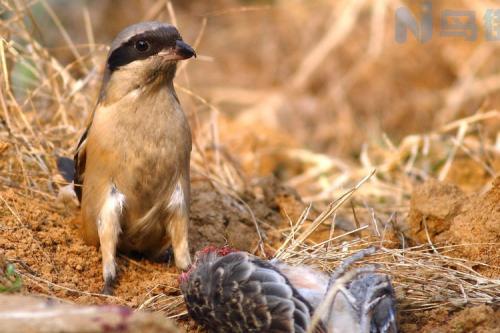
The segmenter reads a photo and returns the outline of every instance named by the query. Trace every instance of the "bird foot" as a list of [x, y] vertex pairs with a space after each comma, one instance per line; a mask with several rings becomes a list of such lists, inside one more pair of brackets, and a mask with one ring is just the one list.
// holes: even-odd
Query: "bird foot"
[[101, 292], [101, 294], [108, 295], [113, 295], [116, 279], [108, 278], [106, 278], [105, 281], [104, 286]]

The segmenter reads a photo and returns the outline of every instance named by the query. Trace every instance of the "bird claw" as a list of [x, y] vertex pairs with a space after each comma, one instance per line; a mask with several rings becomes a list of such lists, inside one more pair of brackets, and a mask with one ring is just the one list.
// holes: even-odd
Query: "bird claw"
[[105, 281], [103, 289], [102, 288], [101, 294], [108, 295], [113, 295], [114, 291], [115, 279], [107, 278], [106, 277]]
[[107, 285], [105, 285], [101, 291], [101, 294], [105, 295], [109, 295], [109, 296], [113, 295], [113, 289], [115, 289], [111, 286]]

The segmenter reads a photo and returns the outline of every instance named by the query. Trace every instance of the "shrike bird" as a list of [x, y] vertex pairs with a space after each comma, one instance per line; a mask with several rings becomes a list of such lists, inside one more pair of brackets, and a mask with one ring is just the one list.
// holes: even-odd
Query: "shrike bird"
[[[177, 268], [186, 269], [191, 263], [188, 245], [188, 219], [190, 196], [190, 169], [191, 135], [190, 128], [175, 91], [173, 83], [178, 61], [196, 56], [194, 49], [183, 41], [175, 26], [158, 22], [145, 22], [130, 26], [121, 31], [111, 44], [98, 102], [85, 131], [79, 142], [74, 159], [74, 187], [81, 204], [84, 238], [88, 244], [100, 245], [103, 263], [104, 293], [111, 293], [116, 276], [115, 258], [117, 249], [124, 252], [140, 252], [153, 259], [162, 257], [172, 245]], [[58, 164], [67, 168], [67, 164], [61, 159]], [[71, 170], [66, 170], [66, 175], [71, 175]]]
[[[190, 316], [210, 332], [298, 333], [313, 332], [317, 333], [330, 332], [355, 332], [368, 333], [397, 332], [394, 291], [387, 275], [374, 272], [373, 266], [366, 266], [346, 272], [351, 264], [365, 256], [374, 252], [373, 248], [363, 250], [349, 258], [336, 270], [330, 278], [325, 274], [306, 266], [295, 267], [273, 260], [269, 261], [260, 259], [247, 253], [224, 248], [220, 249], [209, 247], [199, 252], [191, 269], [180, 276], [180, 286]], [[332, 303], [326, 305], [327, 312], [320, 311], [328, 291], [350, 275], [335, 295]], [[312, 320], [316, 310], [321, 320], [312, 328]]]

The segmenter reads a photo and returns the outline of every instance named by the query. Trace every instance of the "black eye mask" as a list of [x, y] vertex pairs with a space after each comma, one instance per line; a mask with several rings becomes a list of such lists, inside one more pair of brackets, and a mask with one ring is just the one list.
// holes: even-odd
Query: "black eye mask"
[[108, 68], [111, 72], [122, 66], [126, 65], [134, 61], [146, 59], [151, 56], [158, 54], [161, 50], [176, 47], [176, 40], [182, 40], [181, 37], [175, 28], [163, 27], [158, 29], [144, 32], [144, 33], [134, 36], [111, 52], [108, 58], [107, 64]]

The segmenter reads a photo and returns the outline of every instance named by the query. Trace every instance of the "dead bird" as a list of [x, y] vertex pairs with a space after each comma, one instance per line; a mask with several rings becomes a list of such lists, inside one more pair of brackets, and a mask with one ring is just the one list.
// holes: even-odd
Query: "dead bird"
[[120, 32], [111, 44], [99, 98], [86, 129], [79, 141], [73, 163], [69, 164], [67, 159], [59, 159], [58, 164], [66, 176], [73, 176], [74, 188], [81, 205], [85, 243], [100, 246], [103, 261], [104, 293], [110, 294], [116, 277], [116, 249], [125, 252], [138, 252], [154, 259], [162, 257], [170, 246], [172, 246], [177, 268], [186, 269], [191, 263], [188, 245], [188, 218], [190, 198], [190, 154], [192, 145], [190, 126], [177, 97], [173, 83], [178, 61], [188, 59], [196, 55], [192, 47], [185, 43], [175, 26], [158, 22], [145, 22], [130, 26]]
[[350, 270], [351, 278], [343, 284], [342, 291], [337, 293], [316, 327], [311, 327], [313, 315], [319, 308], [329, 289], [342, 279], [351, 264], [365, 256], [374, 252], [373, 248], [363, 250], [349, 258], [330, 276], [306, 266], [294, 267], [281, 262], [263, 260], [247, 253], [225, 248], [220, 249], [209, 247], [199, 252], [191, 269], [180, 276], [180, 286], [190, 316], [210, 332], [300, 333], [305, 332], [355, 332], [368, 333], [397, 332], [394, 291], [387, 275], [375, 272], [372, 266]]

